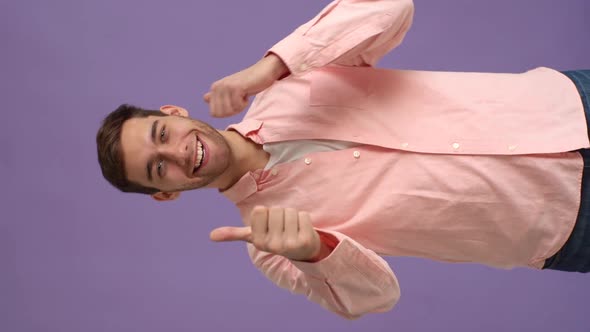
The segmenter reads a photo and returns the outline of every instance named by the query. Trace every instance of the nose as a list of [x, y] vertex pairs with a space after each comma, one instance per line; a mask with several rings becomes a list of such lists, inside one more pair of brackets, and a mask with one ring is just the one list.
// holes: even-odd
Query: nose
[[190, 150], [188, 145], [185, 141], [175, 145], [171, 144], [164, 144], [160, 146], [160, 150], [159, 152], [164, 158], [181, 166], [184, 166], [190, 162]]

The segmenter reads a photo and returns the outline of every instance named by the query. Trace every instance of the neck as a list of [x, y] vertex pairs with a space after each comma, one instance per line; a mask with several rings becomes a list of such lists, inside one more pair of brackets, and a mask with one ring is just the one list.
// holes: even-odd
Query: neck
[[224, 137], [230, 148], [230, 154], [229, 167], [220, 178], [220, 182], [216, 187], [222, 191], [226, 190], [232, 186], [247, 173], [253, 171], [264, 168], [269, 159], [269, 154], [263, 150], [262, 145], [256, 143], [249, 139], [244, 137], [236, 131], [231, 130], [229, 131], [220, 131], [220, 134]]

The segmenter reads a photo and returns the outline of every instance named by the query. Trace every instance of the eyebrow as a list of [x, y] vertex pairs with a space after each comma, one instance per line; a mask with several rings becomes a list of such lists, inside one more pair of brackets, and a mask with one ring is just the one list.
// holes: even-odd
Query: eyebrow
[[[151, 139], [153, 144], [156, 144], [156, 135], [159, 121], [155, 120], [152, 124], [151, 129]], [[150, 159], [147, 164], [146, 170], [147, 172], [147, 177], [150, 182], [152, 182], [152, 172], [151, 172], [153, 164], [153, 160]]]

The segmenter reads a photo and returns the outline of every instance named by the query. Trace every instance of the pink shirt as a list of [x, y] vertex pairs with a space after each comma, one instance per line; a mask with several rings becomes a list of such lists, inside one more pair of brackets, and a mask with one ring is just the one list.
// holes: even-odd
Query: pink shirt
[[247, 246], [253, 262], [273, 282], [347, 318], [355, 318], [365, 313], [387, 311], [399, 300], [400, 289], [395, 275], [380, 255], [413, 256], [449, 262], [475, 262], [502, 268], [525, 266], [538, 268], [566, 242], [575, 222], [580, 198], [582, 158], [572, 150], [590, 147], [582, 104], [573, 82], [559, 72], [544, 67], [520, 74], [462, 73], [389, 70], [372, 68], [378, 59], [401, 42], [412, 21], [413, 7], [411, 0], [341, 1], [332, 2], [317, 16], [270, 49], [288, 65], [292, 74], [258, 95], [242, 122], [229, 127], [260, 144], [303, 139], [327, 139], [360, 143], [356, 147], [330, 152], [311, 153], [300, 160], [279, 164], [270, 169], [247, 173], [224, 194], [237, 205], [246, 225], [254, 205], [289, 207], [310, 212], [316, 230], [336, 236], [339, 242], [329, 257], [315, 263], [297, 262]]

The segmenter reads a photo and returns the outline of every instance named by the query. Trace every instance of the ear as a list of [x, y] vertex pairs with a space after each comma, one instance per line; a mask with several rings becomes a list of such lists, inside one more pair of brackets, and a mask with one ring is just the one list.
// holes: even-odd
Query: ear
[[180, 192], [160, 192], [153, 194], [151, 197], [157, 201], [171, 201], [176, 199], [180, 196]]
[[181, 107], [173, 105], [164, 105], [160, 107], [160, 111], [168, 115], [173, 115], [185, 117], [188, 117], [188, 111], [185, 109]]

